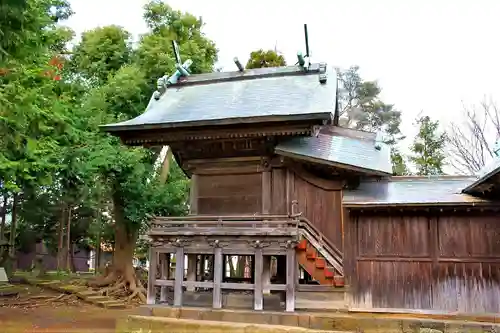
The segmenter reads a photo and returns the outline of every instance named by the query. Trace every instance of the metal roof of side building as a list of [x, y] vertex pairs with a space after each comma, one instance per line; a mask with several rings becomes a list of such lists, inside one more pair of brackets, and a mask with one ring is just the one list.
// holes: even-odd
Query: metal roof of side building
[[496, 156], [496, 158], [479, 171], [478, 176], [480, 178], [475, 178], [474, 181], [468, 184], [463, 188], [462, 192], [468, 194], [482, 196], [486, 193], [491, 192], [496, 190], [497, 196], [500, 186], [500, 158]]
[[390, 155], [390, 148], [382, 142], [378, 142], [375, 133], [365, 132], [352, 129], [331, 126], [323, 129], [317, 136], [292, 138], [280, 144], [275, 148], [275, 152], [279, 155], [287, 156], [293, 158], [306, 160], [316, 163], [324, 164], [339, 168], [345, 168], [373, 175], [387, 176], [392, 174], [392, 167]]
[[136, 118], [122, 122], [101, 126], [107, 132], [202, 126], [207, 125], [223, 125], [307, 119], [320, 119], [328, 123], [332, 121], [336, 103], [337, 77], [335, 69], [326, 67], [327, 82], [320, 82], [321, 72], [320, 64], [311, 64], [307, 70], [299, 66], [254, 69], [241, 72], [220, 72], [192, 75], [185, 78], [179, 83], [169, 86], [159, 100], [152, 98], [145, 112]]
[[388, 180], [380, 181], [362, 182], [356, 190], [345, 190], [343, 201], [345, 207], [355, 208], [370, 207], [409, 206], [437, 206], [487, 204], [492, 204], [493, 202], [466, 194], [462, 193], [461, 189], [477, 179], [476, 177], [466, 176], [433, 176], [427, 177], [412, 176], [408, 177], [393, 177]]

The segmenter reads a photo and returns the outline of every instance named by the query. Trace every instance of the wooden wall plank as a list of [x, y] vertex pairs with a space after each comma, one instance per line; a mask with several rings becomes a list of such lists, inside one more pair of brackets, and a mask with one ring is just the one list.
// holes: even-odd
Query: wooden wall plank
[[481, 214], [422, 214], [364, 214], [360, 215], [350, 212], [348, 232], [352, 247], [346, 245], [346, 268], [347, 280], [351, 281], [352, 299], [352, 307], [361, 308], [396, 308], [468, 313], [500, 313], [500, 222], [498, 216]]
[[286, 169], [280, 168], [272, 168], [272, 199], [271, 214], [288, 214], [287, 203], [288, 204], [286, 183], [287, 179]]
[[342, 190], [327, 190], [314, 185], [295, 175], [293, 183], [293, 193], [292, 197], [298, 201], [298, 210], [328, 238], [338, 249], [342, 251]]
[[198, 204], [197, 206], [198, 214], [218, 215], [231, 214], [260, 214], [262, 211], [262, 173], [254, 173], [252, 174], [230, 175], [199, 175], [197, 179], [198, 183]]

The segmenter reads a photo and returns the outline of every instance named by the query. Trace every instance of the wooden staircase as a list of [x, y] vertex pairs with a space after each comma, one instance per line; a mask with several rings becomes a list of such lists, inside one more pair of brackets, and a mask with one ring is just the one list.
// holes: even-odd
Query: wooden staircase
[[318, 281], [320, 285], [326, 285], [338, 287], [344, 287], [344, 278], [335, 268], [327, 264], [326, 260], [318, 252], [306, 239], [302, 239], [296, 248], [297, 250], [297, 259], [300, 265], [314, 280]]
[[340, 287], [344, 287], [344, 277], [342, 261], [342, 253], [332, 244], [305, 218], [301, 218], [299, 224], [301, 239], [296, 247], [298, 263], [309, 275], [321, 285]]

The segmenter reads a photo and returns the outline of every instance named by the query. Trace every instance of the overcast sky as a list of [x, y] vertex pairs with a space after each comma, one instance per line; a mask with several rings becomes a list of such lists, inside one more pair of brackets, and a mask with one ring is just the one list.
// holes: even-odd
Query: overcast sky
[[[167, 1], [173, 8], [188, 11], [203, 18], [206, 24], [204, 31], [216, 44], [219, 49], [220, 64], [227, 70], [235, 70], [232, 59], [235, 55], [245, 62], [251, 50], [275, 47], [284, 54], [289, 63], [295, 63], [297, 50], [304, 50], [303, 24], [308, 23], [312, 61], [325, 62], [332, 66], [346, 67], [359, 64], [364, 79], [377, 80], [382, 88], [384, 101], [395, 104], [403, 113], [403, 132], [411, 138], [414, 134], [413, 121], [420, 111], [442, 121], [444, 128], [446, 123], [460, 116], [462, 101], [468, 104], [480, 102], [484, 96], [492, 96], [500, 102], [499, 80], [500, 76], [500, 51], [498, 35], [500, 31], [500, 0], [346, 0], [342, 1], [326, 0], [293, 1], [273, 0], [232, 1], [227, 0], [173, 0]], [[145, 0], [70, 0], [76, 14], [66, 23], [79, 34], [94, 27], [114, 24], [122, 26], [134, 35], [146, 32], [146, 28], [142, 18], [142, 10]]]

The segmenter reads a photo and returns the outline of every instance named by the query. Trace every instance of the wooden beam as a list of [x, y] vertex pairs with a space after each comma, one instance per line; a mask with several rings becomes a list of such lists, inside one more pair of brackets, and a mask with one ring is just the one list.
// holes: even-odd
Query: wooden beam
[[173, 280], [164, 280], [158, 279], [153, 283], [157, 286], [168, 286], [173, 287], [175, 281]]
[[[160, 254], [161, 266], [161, 279], [164, 280], [169, 280], [170, 276], [170, 253], [162, 253]], [[167, 289], [166, 285], [161, 287], [160, 300], [162, 302], [166, 302], [167, 300]]]
[[157, 255], [156, 250], [152, 247], [151, 246], [149, 253], [149, 265], [148, 276], [147, 299], [147, 304], [150, 305], [154, 305], [156, 302], [155, 284], [157, 268]]
[[176, 251], [176, 264], [175, 271], [174, 294], [174, 306], [181, 307], [182, 305], [183, 288], [182, 287], [184, 276], [184, 247], [178, 247]]
[[262, 248], [256, 248], [255, 252], [254, 267], [254, 306], [254, 310], [263, 310], [263, 275], [262, 277], [263, 271], [263, 253]]
[[297, 266], [295, 247], [291, 247], [287, 249], [286, 264], [286, 312], [295, 312], [295, 285]]
[[222, 308], [222, 295], [221, 291], [223, 264], [223, 255], [221, 247], [215, 247], [214, 250], [213, 278], [213, 308], [218, 309]]

